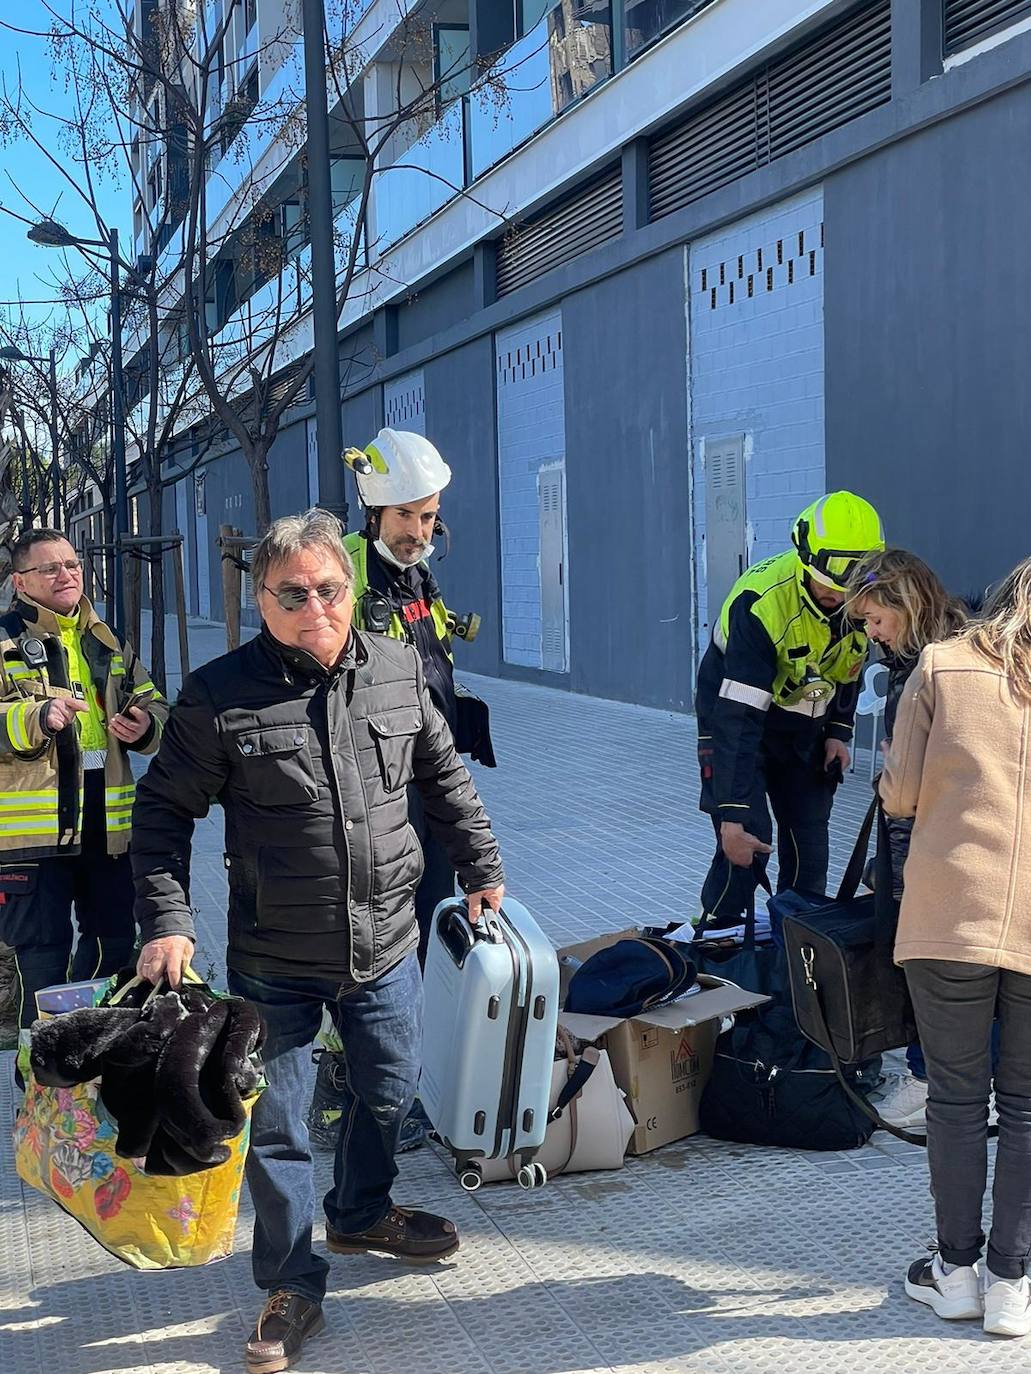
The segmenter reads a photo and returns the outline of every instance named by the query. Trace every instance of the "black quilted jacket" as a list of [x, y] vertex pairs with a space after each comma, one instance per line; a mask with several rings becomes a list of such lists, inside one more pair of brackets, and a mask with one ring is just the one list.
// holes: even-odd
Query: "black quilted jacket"
[[417, 945], [413, 898], [423, 867], [420, 845], [408, 821], [407, 785], [412, 781], [422, 796], [427, 816], [467, 891], [498, 884], [503, 877], [499, 850], [471, 777], [454, 749], [451, 734], [428, 695], [418, 654], [407, 644], [355, 631], [340, 665], [328, 672], [306, 653], [286, 648], [266, 632], [188, 677], [149, 771], [138, 786], [133, 818], [132, 852], [137, 917], [144, 941], [170, 934], [195, 935], [190, 908], [191, 839], [195, 821], [207, 814], [212, 798], [223, 805], [229, 890], [228, 966], [249, 974], [315, 975], [357, 982], [378, 978]]

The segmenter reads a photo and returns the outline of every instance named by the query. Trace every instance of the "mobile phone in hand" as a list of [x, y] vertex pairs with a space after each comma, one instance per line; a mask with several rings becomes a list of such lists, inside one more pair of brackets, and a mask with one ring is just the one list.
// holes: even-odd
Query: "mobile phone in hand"
[[134, 692], [125, 698], [119, 709], [119, 714], [126, 716], [133, 707], [141, 706], [153, 698], [153, 692], [149, 689]]

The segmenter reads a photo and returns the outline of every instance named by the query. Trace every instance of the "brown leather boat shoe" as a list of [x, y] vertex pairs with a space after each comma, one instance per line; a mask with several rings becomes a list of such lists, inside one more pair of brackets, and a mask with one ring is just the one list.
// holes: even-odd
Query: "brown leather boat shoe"
[[308, 1338], [323, 1330], [325, 1321], [321, 1305], [298, 1294], [285, 1291], [279, 1291], [270, 1295], [246, 1346], [246, 1365], [251, 1374], [272, 1374], [289, 1369]]
[[391, 1207], [384, 1218], [374, 1226], [361, 1233], [349, 1234], [339, 1233], [327, 1224], [326, 1233], [328, 1250], [340, 1254], [372, 1252], [389, 1254], [412, 1264], [433, 1264], [453, 1254], [459, 1247], [459, 1236], [453, 1222], [421, 1210]]

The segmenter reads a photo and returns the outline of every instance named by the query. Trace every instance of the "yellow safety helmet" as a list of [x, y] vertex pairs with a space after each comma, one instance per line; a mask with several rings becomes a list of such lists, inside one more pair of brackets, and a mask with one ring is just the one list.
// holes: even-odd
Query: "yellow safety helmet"
[[828, 493], [808, 507], [798, 516], [792, 531], [792, 542], [807, 573], [817, 581], [839, 592], [846, 592], [851, 574], [862, 559], [872, 552], [884, 550], [885, 545], [882, 525], [878, 513], [866, 500], [848, 491]]

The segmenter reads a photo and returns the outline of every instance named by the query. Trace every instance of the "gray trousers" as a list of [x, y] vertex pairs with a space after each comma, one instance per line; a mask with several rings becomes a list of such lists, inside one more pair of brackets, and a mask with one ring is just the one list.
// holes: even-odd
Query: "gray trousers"
[[999, 1130], [993, 1193], [993, 1211], [987, 1256], [988, 1268], [999, 1278], [1021, 1278], [1031, 1246], [1031, 976], [990, 966], [942, 960], [908, 960], [904, 965], [927, 1067], [928, 1088], [927, 1111], [928, 1157], [941, 1258], [956, 1265], [971, 1265], [980, 1257], [984, 1243], [982, 1213], [987, 1177], [987, 1114], [992, 1081], [991, 1038], [993, 1017], [999, 1016], [999, 1049], [994, 1083]]

